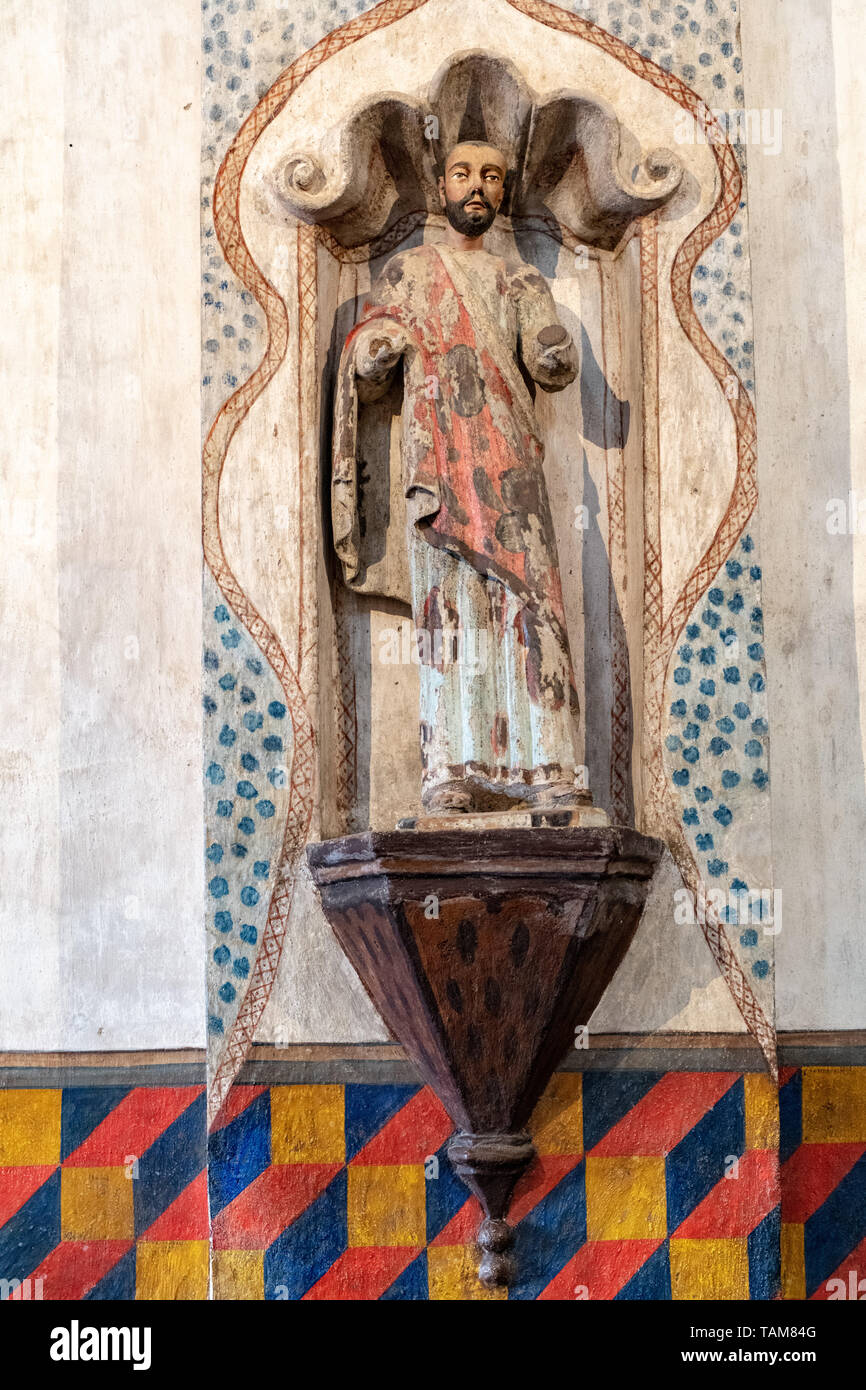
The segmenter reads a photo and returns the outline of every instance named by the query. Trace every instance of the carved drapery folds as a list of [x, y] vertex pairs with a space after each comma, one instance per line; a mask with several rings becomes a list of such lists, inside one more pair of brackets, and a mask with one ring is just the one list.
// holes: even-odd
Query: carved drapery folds
[[378, 240], [404, 219], [440, 211], [436, 177], [443, 155], [460, 139], [484, 139], [505, 151], [513, 172], [501, 213], [517, 226], [523, 221], [548, 225], [553, 232], [565, 230], [577, 241], [609, 251], [616, 247], [632, 222], [666, 204], [679, 187], [684, 171], [675, 156], [662, 148], [645, 156], [614, 114], [596, 99], [565, 90], [538, 100], [511, 62], [497, 55], [474, 51], [450, 59], [433, 80], [426, 101], [403, 95], [387, 95], [358, 109], [341, 128], [328, 132], [319, 150], [292, 150], [274, 172], [270, 192], [277, 210], [298, 220], [319, 225], [349, 249]]

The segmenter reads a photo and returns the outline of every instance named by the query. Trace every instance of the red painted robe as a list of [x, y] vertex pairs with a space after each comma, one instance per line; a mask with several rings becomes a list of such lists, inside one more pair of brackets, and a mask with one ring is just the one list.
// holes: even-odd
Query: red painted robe
[[[396, 255], [389, 261], [344, 348], [338, 379], [332, 501], [335, 546], [350, 587], [359, 575], [356, 343], [361, 332], [380, 320], [386, 336], [389, 322], [399, 324], [410, 344], [404, 355], [403, 482], [411, 522], [427, 543], [464, 559], [480, 574], [496, 577], [526, 606], [526, 637], [537, 698], [546, 703], [575, 702], [554, 532], [543, 473], [543, 446], [534, 415], [530, 377], [550, 391], [569, 384], [576, 372], [575, 351], [566, 334], [552, 362], [537, 334], [560, 327], [545, 279], [527, 266], [509, 273], [504, 262], [483, 252], [456, 253], [445, 247], [423, 246]], [[570, 692], [543, 660], [539, 624], [547, 625], [566, 658]], [[485, 256], [485, 283], [473, 272]]]

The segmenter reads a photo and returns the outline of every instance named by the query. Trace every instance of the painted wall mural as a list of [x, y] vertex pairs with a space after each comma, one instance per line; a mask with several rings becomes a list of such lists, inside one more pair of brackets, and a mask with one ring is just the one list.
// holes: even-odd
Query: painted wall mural
[[[0, 1281], [12, 1300], [206, 1299], [210, 1239], [214, 1299], [501, 1299], [477, 1282], [472, 1244], [478, 1213], [444, 1156], [453, 1125], [432, 1092], [413, 1083], [238, 1084], [205, 1150], [203, 1085], [41, 1087], [34, 1084], [0, 1091]], [[518, 1190], [514, 1210], [521, 1277], [506, 1296], [518, 1300], [659, 1300], [805, 1298], [849, 1298], [851, 1273], [861, 1277], [866, 1239], [866, 1067], [783, 1067], [780, 1093], [761, 1072], [558, 1072], [532, 1117], [531, 1130], [540, 1157]]]
[[[709, 212], [677, 251], [660, 247], [658, 222], [643, 230], [640, 246], [643, 356], [642, 409], [648, 421], [661, 419], [659, 352], [669, 352], [647, 307], [671, 277], [674, 307], [683, 329], [717, 381], [734, 435], [734, 471], [728, 496], [712, 490], [684, 531], [703, 535], [701, 559], [677, 557], [670, 582], [661, 558], [666, 520], [663, 471], [670, 439], [644, 426], [645, 585], [642, 755], [645, 823], [661, 827], [691, 895], [693, 920], [703, 932], [742, 1015], [774, 1068], [772, 878], [769, 840], [767, 742], [757, 532], [754, 521], [754, 427], [746, 199], [743, 180], [749, 126], [734, 118], [743, 101], [736, 2], [716, 4], [578, 8], [575, 13], [531, 3], [509, 6], [514, 13], [582, 41], [673, 99], [668, 132], [676, 157], [708, 151], [719, 170]], [[322, 748], [312, 749], [319, 675], [288, 664], [280, 636], [261, 617], [261, 602], [240, 586], [229, 566], [215, 515], [223, 468], [244, 455], [234, 435], [263, 392], [273, 398], [284, 362], [315, 373], [314, 323], [327, 301], [321, 251], [302, 224], [294, 251], [285, 230], [269, 272], [308, 296], [289, 309], [249, 252], [239, 213], [254, 149], [303, 82], [352, 45], [387, 28], [392, 51], [400, 24], [424, 6], [399, 3], [335, 16], [310, 10], [280, 27], [273, 15], [242, 4], [204, 8], [205, 118], [203, 221], [204, 424], [216, 417], [205, 448], [205, 548], [221, 589], [210, 612], [228, 611], [235, 634], [247, 627], [283, 677], [277, 699], [303, 723], [297, 787], [287, 756], [287, 798], [267, 799], [286, 832], [266, 885], [247, 884], [239, 863], [212, 878], [218, 892], [258, 894], [263, 922], [244, 922], [257, 936], [242, 953], [223, 940], [210, 949], [213, 1107], [219, 1108], [257, 1030], [274, 987], [298, 878], [297, 857], [307, 816], [317, 819], [322, 776], [309, 804], [306, 789]], [[630, 808], [629, 741], [635, 729], [626, 683], [612, 709], [610, 795], [615, 817]], [[612, 454], [606, 487], [606, 546], [615, 570], [630, 543], [624, 517], [628, 472], [618, 477]], [[611, 638], [614, 681], [628, 682], [629, 652]], [[353, 694], [342, 701], [343, 725], [358, 721]], [[300, 561], [305, 593], [315, 580], [310, 558]], [[216, 747], [207, 747], [205, 769], [221, 769]], [[236, 517], [246, 504], [236, 488], [228, 504]], [[281, 504], [297, 527], [296, 500]], [[220, 974], [237, 967], [248, 972], [241, 981]], [[285, 628], [309, 621], [299, 608]], [[318, 545], [315, 528], [301, 545]], [[612, 594], [625, 572], [611, 574]], [[209, 738], [223, 734], [212, 719]], [[349, 729], [350, 760], [358, 755]], [[348, 623], [337, 606], [332, 621]]]

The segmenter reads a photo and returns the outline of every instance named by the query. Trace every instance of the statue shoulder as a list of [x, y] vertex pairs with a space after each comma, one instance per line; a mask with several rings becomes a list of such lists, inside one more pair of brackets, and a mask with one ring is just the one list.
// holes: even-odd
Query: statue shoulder
[[432, 247], [422, 245], [402, 250], [391, 256], [380, 269], [376, 278], [376, 298], [388, 300], [403, 291], [426, 271], [435, 255]]
[[516, 295], [531, 295], [546, 294], [550, 292], [550, 287], [548, 282], [542, 274], [533, 266], [521, 261], [513, 261], [506, 266], [510, 291]]

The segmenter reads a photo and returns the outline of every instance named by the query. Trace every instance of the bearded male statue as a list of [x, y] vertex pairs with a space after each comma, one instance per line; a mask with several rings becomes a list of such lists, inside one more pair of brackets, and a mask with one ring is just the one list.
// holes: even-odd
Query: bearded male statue
[[565, 620], [555, 538], [543, 471], [543, 446], [533, 408], [535, 384], [552, 393], [570, 385], [577, 373], [577, 355], [542, 276], [522, 263], [511, 265], [484, 249], [484, 237], [502, 204], [508, 170], [503, 152], [487, 143], [465, 140], [448, 152], [438, 191], [448, 221], [443, 243], [404, 250], [388, 260], [342, 352], [336, 396], [332, 502], [334, 545], [350, 588], [363, 581], [358, 412], [387, 393], [402, 363], [402, 484], [407, 506], [407, 543], [412, 606], [419, 651], [422, 802], [428, 812], [449, 814], [515, 806], [573, 808], [590, 800], [579, 785], [574, 736], [578, 708]]

